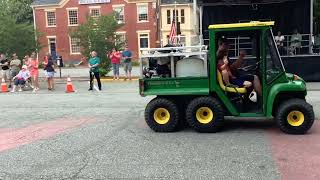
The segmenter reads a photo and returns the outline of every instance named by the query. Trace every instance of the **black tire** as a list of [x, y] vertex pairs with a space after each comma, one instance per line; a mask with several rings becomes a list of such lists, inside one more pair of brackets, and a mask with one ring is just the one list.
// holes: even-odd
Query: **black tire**
[[[148, 104], [145, 110], [145, 120], [149, 127], [156, 132], [172, 132], [176, 130], [179, 122], [179, 111], [177, 105], [173, 102], [172, 101], [165, 98], [156, 98], [151, 101]], [[162, 110], [160, 109], [164, 109], [169, 113], [169, 117], [168, 120], [164, 120], [165, 123], [159, 123], [162, 117], [160, 115], [160, 119], [156, 120], [155, 117], [155, 113], [157, 113], [157, 110]], [[163, 118], [166, 119], [166, 117]]]
[[[277, 124], [281, 131], [282, 131], [288, 134], [305, 134], [312, 126], [314, 122], [314, 114], [313, 107], [304, 100], [302, 99], [291, 99], [289, 100], [284, 102], [280, 105], [275, 117]], [[300, 118], [303, 117], [303, 120]]]
[[[186, 112], [186, 118], [189, 125], [191, 127], [198, 132], [216, 132], [220, 130], [222, 128], [224, 120], [224, 110], [219, 101], [211, 97], [200, 97], [191, 101], [188, 106]], [[204, 119], [208, 119], [208, 122], [202, 122], [201, 123], [196, 114], [201, 115], [201, 112], [206, 114], [203, 114]], [[205, 111], [205, 110], [207, 110], [210, 109], [212, 113], [212, 118], [210, 118], [210, 111], [209, 113]], [[202, 108], [206, 108], [204, 110], [204, 111], [201, 111]]]

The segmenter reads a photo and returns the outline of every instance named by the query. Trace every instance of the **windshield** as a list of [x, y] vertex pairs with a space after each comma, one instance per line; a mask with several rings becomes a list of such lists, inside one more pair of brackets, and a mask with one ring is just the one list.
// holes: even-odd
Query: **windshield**
[[273, 34], [271, 30], [271, 28], [268, 33], [267, 44], [266, 53], [266, 57], [267, 73], [266, 71], [267, 77], [267, 82], [269, 83], [275, 79], [280, 74], [284, 72], [285, 72], [285, 70], [282, 62], [277, 48], [276, 47]]

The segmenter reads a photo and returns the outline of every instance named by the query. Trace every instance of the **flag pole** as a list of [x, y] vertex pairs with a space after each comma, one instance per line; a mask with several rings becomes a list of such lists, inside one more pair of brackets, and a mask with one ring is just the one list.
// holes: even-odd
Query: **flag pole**
[[174, 33], [175, 37], [175, 42], [176, 44], [177, 36], [177, 14], [176, 7], [177, 1], [175, 1], [174, 12], [175, 18], [174, 16], [175, 28], [175, 35]]

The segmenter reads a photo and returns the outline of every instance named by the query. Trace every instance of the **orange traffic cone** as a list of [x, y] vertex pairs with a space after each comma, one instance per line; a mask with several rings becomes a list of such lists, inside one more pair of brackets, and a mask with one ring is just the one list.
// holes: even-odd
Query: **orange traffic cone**
[[75, 92], [73, 86], [72, 81], [71, 83], [71, 79], [69, 76], [67, 79], [66, 93], [71, 93]]
[[2, 93], [9, 92], [8, 89], [7, 85], [4, 79], [5, 78], [2, 78], [1, 89], [1, 91]]

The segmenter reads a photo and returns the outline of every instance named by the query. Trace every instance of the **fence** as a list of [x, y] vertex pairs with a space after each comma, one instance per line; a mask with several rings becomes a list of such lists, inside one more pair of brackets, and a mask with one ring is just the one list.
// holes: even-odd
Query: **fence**
[[[302, 39], [301, 42], [301, 47], [296, 49], [297, 50], [292, 50], [291, 45], [291, 35], [284, 35], [284, 37], [283, 48], [279, 50], [281, 56], [303, 55], [307, 55], [314, 54], [315, 47], [313, 46], [314, 42], [314, 38], [309, 34], [301, 34]], [[249, 37], [238, 37], [236, 38], [228, 38], [229, 42], [230, 48], [229, 50], [230, 56], [238, 56], [241, 49], [242, 50], [246, 50], [248, 55], [253, 55], [253, 43], [251, 38]], [[209, 39], [204, 39], [203, 41], [207, 46], [209, 43]]]

